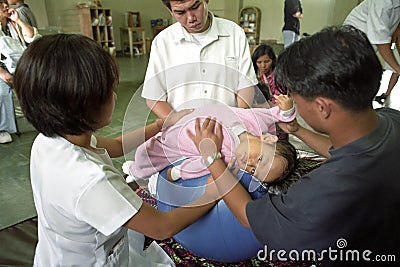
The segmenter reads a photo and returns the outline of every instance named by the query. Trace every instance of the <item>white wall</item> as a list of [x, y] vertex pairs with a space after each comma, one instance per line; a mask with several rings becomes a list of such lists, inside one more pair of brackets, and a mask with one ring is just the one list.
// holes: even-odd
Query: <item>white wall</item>
[[29, 5], [30, 8], [34, 14], [37, 21], [38, 25], [39, 28], [48, 26], [47, 10], [46, 9], [45, 0], [29, 0], [24, 2]]
[[[218, 15], [237, 22], [240, 8], [247, 6], [255, 6], [259, 7], [262, 13], [261, 18], [261, 40], [274, 39], [281, 43], [282, 39], [283, 14], [284, 0], [209, 0], [209, 8]], [[304, 17], [301, 21], [301, 33], [306, 32], [312, 34], [329, 25], [337, 25], [342, 23], [344, 19], [354, 6], [358, 4], [361, 0], [302, 0]], [[146, 34], [149, 38], [152, 37], [152, 33], [149, 20], [158, 18], [169, 19], [172, 21], [170, 14], [162, 4], [160, 0], [102, 0], [103, 6], [112, 9], [113, 17], [114, 33], [117, 49], [120, 49], [119, 40], [119, 27], [125, 24], [124, 20], [126, 11], [141, 11], [142, 23], [146, 30]], [[39, 27], [49, 26], [57, 26], [61, 24], [66, 32], [74, 32], [79, 31], [79, 24], [76, 6], [77, 0], [26, 0], [38, 19]]]

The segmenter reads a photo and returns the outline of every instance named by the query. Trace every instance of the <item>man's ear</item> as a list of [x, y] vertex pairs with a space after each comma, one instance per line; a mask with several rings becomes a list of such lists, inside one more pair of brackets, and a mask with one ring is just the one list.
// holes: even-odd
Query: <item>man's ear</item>
[[318, 108], [318, 110], [324, 119], [328, 119], [331, 114], [331, 100], [323, 97], [318, 97], [314, 99], [314, 100]]
[[272, 135], [272, 134], [267, 133], [262, 135], [262, 140], [268, 143], [269, 144], [273, 144], [277, 142], [278, 142], [278, 137], [276, 135]]

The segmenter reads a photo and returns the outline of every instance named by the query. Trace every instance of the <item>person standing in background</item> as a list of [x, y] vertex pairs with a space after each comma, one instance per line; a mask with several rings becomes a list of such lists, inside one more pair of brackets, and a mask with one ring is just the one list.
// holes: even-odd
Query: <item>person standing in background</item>
[[[391, 71], [392, 72], [391, 74], [386, 92], [380, 95], [375, 97], [375, 101], [376, 101], [382, 105], [385, 104], [387, 98], [388, 98], [399, 79], [400, 73], [397, 72], [386, 62], [385, 61], [384, 68]], [[400, 57], [399, 53], [400, 45], [400, 36], [399, 38], [400, 32], [400, 22], [398, 27], [396, 31], [395, 32], [392, 36], [392, 50], [397, 62], [400, 62]]]
[[[13, 78], [12, 71], [8, 69], [4, 61], [6, 58], [5, 52], [3, 49], [0, 54], [1, 61], [0, 62], [0, 144], [12, 142], [12, 138], [11, 133], [17, 132], [17, 128], [14, 111], [12, 96]], [[1, 26], [0, 31], [0, 36], [2, 40], [6, 37], [14, 39], [24, 47], [31, 42], [40, 36], [37, 32], [36, 28], [31, 26], [26, 23], [19, 17], [19, 13], [15, 10], [11, 8], [6, 0], [0, 0], [0, 22]]]
[[27, 4], [24, 3], [24, 0], [10, 0], [8, 1], [10, 5], [15, 5], [15, 9], [18, 13], [21, 19], [28, 24], [33, 27], [37, 28], [37, 22], [35, 17], [32, 11]]
[[[400, 64], [396, 59], [392, 49], [391, 50], [392, 43], [397, 43], [400, 35], [400, 31], [396, 30], [398, 28], [400, 21], [400, 0], [382, 0], [378, 1], [372, 0], [364, 0], [350, 12], [343, 24], [353, 26], [365, 33], [376, 51], [378, 51], [380, 55], [387, 64], [392, 69], [394, 73], [400, 74]], [[384, 93], [383, 96], [376, 99], [379, 103], [383, 103], [387, 96]]]
[[210, 103], [217, 103], [244, 108], [248, 108], [252, 105], [254, 93], [254, 86], [258, 83], [253, 67], [248, 42], [242, 28], [232, 21], [216, 17], [208, 10], [208, 0], [162, 0], [162, 2], [177, 22], [160, 32], [153, 40], [142, 95], [146, 100], [147, 106], [160, 118], [166, 118], [171, 112], [186, 108], [193, 108], [206, 105]]
[[303, 13], [302, 6], [300, 0], [285, 0], [284, 5], [284, 25], [282, 30], [284, 42], [284, 49], [290, 45], [294, 42], [300, 40], [300, 18], [303, 18]]

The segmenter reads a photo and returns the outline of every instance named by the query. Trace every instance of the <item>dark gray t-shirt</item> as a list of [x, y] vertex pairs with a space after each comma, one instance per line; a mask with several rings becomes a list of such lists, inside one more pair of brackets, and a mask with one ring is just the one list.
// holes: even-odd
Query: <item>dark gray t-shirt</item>
[[[382, 109], [377, 112], [379, 117], [379, 123], [376, 129], [367, 135], [345, 146], [330, 150], [331, 156], [323, 165], [306, 175], [283, 195], [270, 195], [249, 203], [247, 207], [247, 214], [252, 230], [259, 241], [270, 249], [290, 251], [294, 249], [300, 252], [311, 248], [317, 252], [330, 248], [338, 249], [337, 242], [344, 239], [347, 243], [343, 250], [358, 249], [362, 252], [367, 249], [372, 251], [371, 255], [382, 254], [388, 255], [399, 253], [400, 237], [400, 112], [389, 109]], [[396, 259], [400, 260], [399, 254]]]

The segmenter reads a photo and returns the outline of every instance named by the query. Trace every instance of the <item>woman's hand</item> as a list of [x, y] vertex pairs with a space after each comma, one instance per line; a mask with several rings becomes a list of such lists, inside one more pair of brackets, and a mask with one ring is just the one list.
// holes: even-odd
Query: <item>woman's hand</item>
[[195, 126], [195, 134], [191, 133], [188, 129], [187, 133], [189, 137], [194, 143], [201, 154], [202, 154], [203, 158], [206, 158], [220, 151], [221, 151], [223, 139], [222, 129], [222, 125], [215, 120], [208, 117], [204, 121], [202, 125], [200, 125], [200, 119], [196, 117]]
[[173, 125], [177, 122], [183, 117], [191, 113], [195, 109], [186, 109], [176, 112], [171, 112], [168, 116], [164, 121], [163, 123], [162, 130], [164, 130]]
[[20, 18], [18, 13], [15, 9], [11, 8], [9, 8], [7, 12], [9, 15], [9, 17], [12, 21], [17, 22], [19, 19]]
[[13, 86], [13, 77], [10, 73], [5, 70], [0, 68], [0, 79], [2, 80], [11, 87]]

